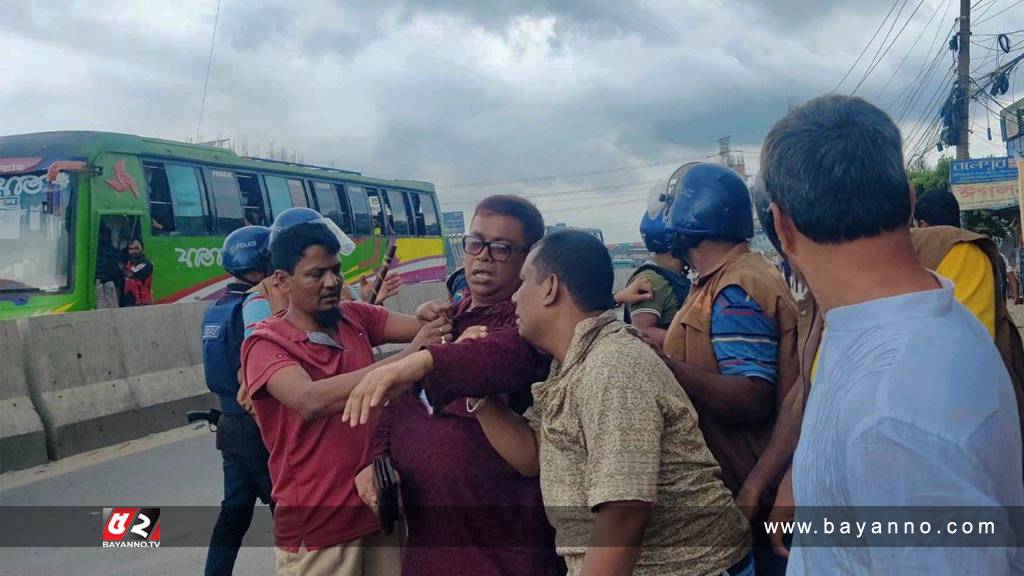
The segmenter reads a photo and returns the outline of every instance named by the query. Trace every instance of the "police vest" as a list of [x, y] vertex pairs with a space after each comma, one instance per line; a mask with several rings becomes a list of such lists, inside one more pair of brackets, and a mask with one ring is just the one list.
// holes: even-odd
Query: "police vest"
[[247, 293], [228, 290], [228, 293], [205, 310], [203, 321], [203, 354], [206, 383], [209, 389], [219, 397], [222, 410], [225, 414], [244, 414], [245, 410], [239, 405], [236, 398], [239, 388], [237, 373], [240, 363], [241, 348], [243, 331], [241, 309]]
[[[652, 270], [667, 280], [672, 288], [677, 302], [677, 306], [682, 307], [689, 293], [691, 287], [691, 283], [687, 277], [677, 272], [663, 267], [651, 262], [644, 262], [630, 277], [627, 286], [634, 281], [637, 276], [642, 272], [646, 270]], [[631, 314], [630, 310], [631, 306], [628, 305], [624, 307], [623, 320], [626, 324], [631, 324]]]

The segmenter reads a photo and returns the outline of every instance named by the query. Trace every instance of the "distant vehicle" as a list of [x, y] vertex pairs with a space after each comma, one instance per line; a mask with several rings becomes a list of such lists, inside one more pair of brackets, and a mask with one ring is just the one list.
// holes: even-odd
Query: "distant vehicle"
[[121, 134], [94, 132], [50, 132], [0, 137], [0, 318], [94, 309], [96, 300], [94, 279], [99, 241], [112, 241], [114, 250], [122, 250], [129, 239], [142, 238], [146, 255], [154, 262], [153, 292], [156, 303], [215, 299], [230, 279], [219, 265], [223, 237], [238, 227], [250, 224], [268, 225], [277, 213], [294, 206], [311, 206], [338, 224], [358, 244], [355, 253], [342, 259], [344, 275], [350, 283], [374, 271], [381, 264], [390, 242], [397, 242], [397, 256], [393, 270], [402, 275], [404, 283], [445, 282], [445, 242], [442, 236], [437, 196], [432, 183], [371, 178], [346, 170], [240, 156], [227, 149]]
[[613, 269], [632, 269], [637, 267], [632, 260], [628, 259], [614, 259], [612, 262]]

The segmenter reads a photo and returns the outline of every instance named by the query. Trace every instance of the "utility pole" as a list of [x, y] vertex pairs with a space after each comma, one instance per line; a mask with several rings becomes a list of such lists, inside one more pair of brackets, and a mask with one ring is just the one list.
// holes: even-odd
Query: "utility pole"
[[958, 120], [958, 139], [956, 151], [956, 159], [969, 159], [969, 119], [970, 99], [969, 95], [970, 87], [969, 83], [970, 61], [970, 14], [971, 0], [960, 0], [960, 9], [958, 43], [958, 62], [957, 79], [958, 91], [960, 96]]

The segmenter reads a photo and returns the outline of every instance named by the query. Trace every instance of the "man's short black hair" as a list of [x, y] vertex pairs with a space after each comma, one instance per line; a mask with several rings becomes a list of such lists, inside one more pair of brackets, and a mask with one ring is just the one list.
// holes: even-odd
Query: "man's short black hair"
[[820, 97], [792, 110], [772, 127], [765, 139], [761, 160], [761, 170], [769, 197], [794, 223], [800, 232], [817, 243], [839, 243], [877, 235], [909, 225], [911, 213], [908, 182], [903, 162], [901, 136], [897, 127], [885, 112], [860, 98], [836, 95]]
[[318, 223], [308, 222], [285, 229], [275, 236], [270, 248], [273, 268], [283, 270], [290, 274], [294, 273], [297, 263], [301, 260], [306, 249], [312, 246], [321, 246], [331, 254], [337, 255], [340, 249], [340, 245], [338, 240], [327, 227]]
[[563, 230], [548, 235], [543, 238], [535, 249], [535, 254], [532, 262], [538, 273], [538, 280], [543, 280], [553, 273], [564, 284], [578, 307], [585, 312], [607, 310], [615, 307], [612, 295], [614, 276], [610, 255], [604, 244], [594, 236], [586, 232], [575, 230]]
[[953, 193], [947, 191], [933, 191], [923, 195], [915, 201], [914, 218], [919, 221], [923, 221], [930, 225], [948, 225], [957, 227], [961, 226], [959, 203]]
[[529, 248], [542, 238], [545, 232], [543, 217], [535, 205], [527, 199], [513, 195], [494, 195], [483, 199], [477, 205], [474, 212], [474, 217], [479, 214], [488, 213], [504, 215], [514, 218], [521, 223], [524, 234], [525, 248]]

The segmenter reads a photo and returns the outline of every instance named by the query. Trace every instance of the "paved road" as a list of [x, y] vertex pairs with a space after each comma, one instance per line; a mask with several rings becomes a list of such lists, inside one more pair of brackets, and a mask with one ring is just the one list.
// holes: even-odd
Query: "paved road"
[[[214, 434], [188, 427], [79, 456], [33, 469], [0, 475], [0, 506], [110, 506], [114, 505], [169, 506], [218, 506], [222, 495], [220, 456], [214, 447]], [[206, 553], [205, 548], [165, 547], [157, 549], [44, 548], [0, 548], [0, 574], [24, 576], [68, 574], [105, 576], [116, 573], [141, 576], [188, 575], [202, 574]], [[256, 576], [274, 574], [274, 553], [271, 547], [242, 548], [234, 573]], [[269, 515], [269, 511], [262, 506], [256, 510], [256, 516]], [[163, 523], [162, 530], [165, 541], [170, 527]], [[103, 521], [97, 520], [97, 535]]]

